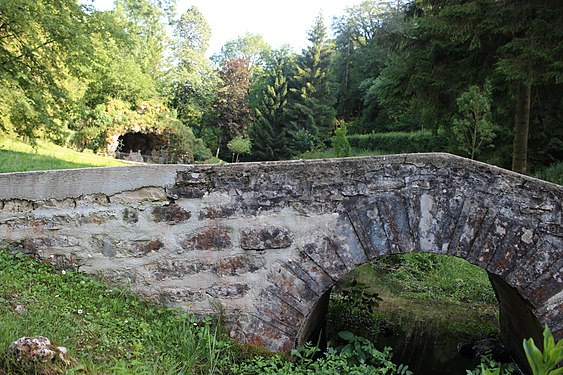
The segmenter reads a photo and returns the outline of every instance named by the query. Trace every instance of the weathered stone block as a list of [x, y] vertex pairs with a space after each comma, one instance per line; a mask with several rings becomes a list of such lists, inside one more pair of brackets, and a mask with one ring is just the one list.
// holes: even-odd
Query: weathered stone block
[[218, 206], [208, 207], [200, 209], [199, 220], [227, 218], [236, 215], [237, 209], [233, 206], [222, 205]]
[[53, 209], [73, 209], [76, 207], [76, 203], [74, 199], [70, 198], [61, 200], [53, 199], [43, 200], [34, 202], [34, 208], [36, 209], [40, 208]]
[[33, 211], [33, 203], [30, 201], [15, 199], [14, 200], [10, 200], [4, 201], [4, 204], [1, 211], [4, 212], [28, 212]]
[[82, 196], [75, 201], [77, 207], [89, 206], [98, 205], [107, 206], [110, 202], [108, 196], [104, 194], [93, 194], [91, 195], [86, 195]]
[[201, 301], [205, 299], [205, 294], [201, 291], [193, 290], [189, 290], [185, 288], [169, 288], [163, 290], [160, 294], [160, 299], [163, 303], [167, 304], [171, 304], [186, 303], [186, 306], [190, 302], [197, 301]]
[[206, 190], [201, 188], [190, 186], [173, 186], [167, 190], [167, 196], [172, 199], [189, 198], [187, 199], [202, 198], [206, 194]]
[[189, 259], [164, 259], [159, 261], [153, 266], [157, 271], [163, 274], [163, 278], [169, 278], [171, 277], [175, 278], [187, 276], [208, 271], [216, 272], [216, 267], [213, 263]]
[[141, 257], [153, 252], [157, 251], [164, 247], [164, 245], [159, 239], [151, 241], [133, 242], [130, 245], [130, 251], [133, 255], [137, 257]]
[[24, 245], [28, 248], [36, 250], [43, 249], [61, 248], [79, 246], [80, 242], [77, 238], [65, 236], [51, 236], [49, 237], [41, 237], [29, 238], [24, 241]]
[[151, 201], [154, 202], [159, 201], [163, 201], [168, 200], [164, 189], [157, 187], [147, 187], [132, 191], [127, 191], [113, 195], [109, 197], [109, 201], [113, 204], [136, 204], [147, 201]]
[[61, 254], [54, 254], [49, 257], [45, 258], [44, 261], [52, 266], [56, 269], [61, 270], [69, 270], [78, 271], [82, 265], [82, 261], [77, 255], [73, 254], [67, 254], [69, 255]]
[[265, 227], [252, 227], [243, 229], [241, 233], [240, 242], [240, 247], [246, 250], [255, 250], [278, 249], [290, 247], [293, 241], [293, 236], [287, 228], [276, 226], [269, 226]]
[[224, 250], [232, 247], [232, 243], [229, 230], [225, 228], [205, 228], [183, 241], [181, 245], [184, 250]]
[[218, 276], [234, 276], [257, 271], [265, 265], [265, 258], [258, 256], [240, 255], [242, 256], [238, 256], [221, 259], [216, 265], [216, 272]]
[[113, 220], [117, 220], [118, 216], [117, 212], [113, 211], [98, 211], [100, 212], [95, 212], [85, 215], [80, 215], [76, 221], [78, 225], [84, 225], [93, 224], [100, 225], [105, 224]]
[[171, 225], [182, 223], [188, 220], [191, 216], [191, 212], [186, 210], [178, 205], [176, 204], [169, 204], [171, 205], [158, 206], [153, 209], [153, 215], [156, 222], [165, 222]]
[[213, 297], [218, 298], [239, 298], [245, 295], [251, 288], [246, 284], [236, 283], [238, 284], [231, 284], [227, 285], [215, 284], [208, 289], [207, 293]]
[[349, 272], [346, 265], [338, 255], [338, 251], [339, 243], [328, 237], [322, 237], [306, 244], [303, 249], [306, 254], [310, 258], [335, 280], [337, 280], [343, 275]]

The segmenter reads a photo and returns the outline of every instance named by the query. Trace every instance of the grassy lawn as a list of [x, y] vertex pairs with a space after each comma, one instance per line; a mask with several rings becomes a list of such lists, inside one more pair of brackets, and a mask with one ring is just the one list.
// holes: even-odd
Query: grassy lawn
[[78, 168], [128, 165], [125, 163], [115, 159], [96, 155], [91, 152], [79, 152], [55, 145], [48, 142], [39, 140], [35, 149], [31, 146], [21, 141], [4, 136], [0, 140], [0, 173], [39, 170], [46, 170]]

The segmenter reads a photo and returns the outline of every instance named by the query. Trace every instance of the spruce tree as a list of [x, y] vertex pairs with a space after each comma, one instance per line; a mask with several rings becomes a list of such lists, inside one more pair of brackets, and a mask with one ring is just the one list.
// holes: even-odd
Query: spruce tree
[[277, 57], [268, 71], [267, 83], [259, 97], [258, 107], [256, 109], [256, 120], [252, 126], [251, 131], [251, 135], [253, 142], [253, 157], [259, 160], [277, 160], [287, 158], [289, 155], [287, 147], [287, 124], [288, 80], [285, 72], [287, 64], [285, 57]]
[[308, 40], [312, 43], [297, 60], [291, 90], [292, 94], [291, 111], [292, 134], [295, 142], [300, 143], [304, 139], [296, 139], [304, 134], [313, 138], [314, 146], [323, 148], [329, 145], [335, 122], [334, 97], [329, 77], [330, 62], [333, 49], [331, 44], [327, 37], [327, 31], [322, 16], [318, 16], [309, 34]]

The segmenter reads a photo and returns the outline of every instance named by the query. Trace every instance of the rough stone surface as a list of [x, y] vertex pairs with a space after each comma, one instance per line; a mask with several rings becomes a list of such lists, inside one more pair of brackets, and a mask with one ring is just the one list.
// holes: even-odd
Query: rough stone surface
[[229, 235], [229, 230], [222, 228], [206, 228], [188, 238], [182, 243], [182, 247], [186, 250], [220, 250], [232, 247], [232, 242]]
[[287, 228], [275, 226], [268, 226], [270, 227], [254, 228], [244, 228], [241, 233], [240, 247], [246, 250], [255, 250], [278, 249], [290, 247], [293, 241], [293, 237]]
[[182, 223], [186, 221], [191, 217], [191, 213], [183, 208], [176, 204], [169, 204], [171, 205], [158, 206], [154, 208], [153, 212], [154, 218], [156, 222], [165, 222], [172, 225]]
[[48, 338], [41, 336], [33, 337], [22, 337], [9, 345], [8, 352], [8, 357], [13, 368], [28, 374], [48, 375], [63, 374], [65, 370], [73, 366], [77, 362], [67, 354], [67, 349], [61, 346], [53, 345]]
[[187, 309], [197, 316], [213, 313], [218, 304], [224, 307], [232, 336], [243, 342], [263, 345], [274, 350], [288, 350], [300, 343], [314, 326], [330, 288], [344, 275], [361, 264], [387, 254], [422, 251], [457, 256], [488, 270], [499, 292], [500, 318], [506, 340], [521, 342], [523, 334], [541, 336], [541, 327], [548, 323], [557, 339], [563, 338], [563, 328], [560, 317], [563, 306], [563, 187], [448, 154], [418, 154], [378, 157], [222, 165], [145, 166], [6, 174], [0, 174], [0, 238], [12, 245], [12, 250], [40, 257], [62, 269], [72, 268], [103, 275], [112, 283], [130, 286], [133, 290], [148, 299]]

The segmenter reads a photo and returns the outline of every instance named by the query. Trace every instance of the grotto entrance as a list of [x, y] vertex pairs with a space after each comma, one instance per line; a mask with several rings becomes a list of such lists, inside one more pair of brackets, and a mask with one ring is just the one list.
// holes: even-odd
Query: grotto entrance
[[153, 133], [130, 132], [120, 136], [118, 140], [119, 146], [116, 152], [117, 159], [126, 159], [135, 158], [133, 161], [158, 162], [162, 163], [166, 162], [165, 158], [162, 155], [162, 151], [167, 147], [167, 140], [165, 136]]

